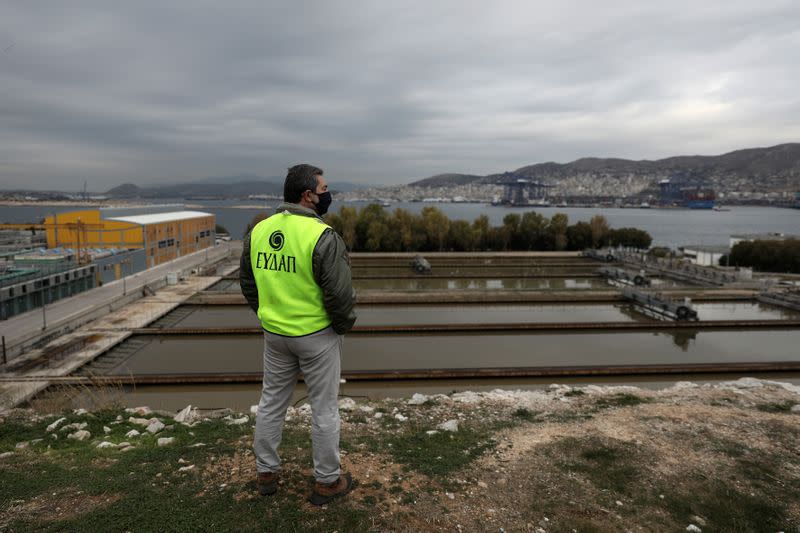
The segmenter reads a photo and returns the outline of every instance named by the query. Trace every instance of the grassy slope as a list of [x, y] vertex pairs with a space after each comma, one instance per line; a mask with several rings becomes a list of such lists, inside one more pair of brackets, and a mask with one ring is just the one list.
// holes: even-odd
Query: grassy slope
[[[175, 436], [175, 445], [157, 448], [154, 435], [125, 439], [123, 435], [132, 428], [142, 429], [127, 422], [112, 425], [121, 410], [110, 410], [82, 416], [68, 415], [68, 422], [87, 421], [93, 438], [85, 442], [49, 438], [44, 429], [56, 416], [33, 422], [8, 418], [0, 427], [0, 452], [14, 449], [16, 442], [45, 437], [43, 441], [0, 461], [0, 530], [23, 531], [168, 531], [235, 530], [313, 531], [432, 530], [463, 524], [468, 530], [483, 529], [530, 530], [540, 524], [548, 531], [603, 531], [637, 524], [652, 530], [683, 530], [696, 514], [706, 523], [702, 531], [800, 531], [791, 510], [797, 508], [800, 491], [800, 416], [765, 403], [741, 413], [741, 407], [719, 402], [704, 407], [719, 411], [721, 423], [729, 424], [733, 414], [747, 422], [749, 430], [770, 439], [770, 453], [717, 432], [713, 423], [692, 431], [646, 409], [660, 407], [655, 401], [629, 394], [593, 398], [575, 396], [570, 409], [539, 411], [495, 405], [468, 406], [427, 404], [413, 407], [387, 400], [378, 407], [386, 413], [379, 421], [357, 410], [343, 415], [342, 447], [345, 465], [356, 473], [360, 485], [352, 496], [318, 510], [303, 501], [310, 487], [310, 442], [305, 419], [288, 422], [282, 447], [285, 468], [281, 488], [274, 498], [259, 498], [254, 493], [251, 425], [230, 426], [217, 419], [189, 427], [177, 425], [157, 436]], [[592, 429], [588, 425], [610, 415], [630, 412], [651, 425], [669, 428], [632, 440], [613, 438]], [[665, 472], [656, 467], [667, 460], [658, 447], [658, 435], [665, 432], [670, 442], [678, 440], [704, 459], [704, 466], [687, 472]], [[512, 449], [513, 436], [534, 436], [553, 430], [558, 437], [523, 450], [512, 459], [501, 458]], [[458, 433], [425, 434], [441, 421], [459, 417], [461, 427]], [[114, 442], [129, 440], [137, 446], [131, 452], [95, 448], [102, 438]], [[410, 419], [398, 422], [390, 410], [398, 406]], [[184, 464], [195, 464], [195, 469], [181, 474], [176, 470]], [[112, 426], [112, 434], [103, 436], [102, 425]], [[188, 447], [202, 441], [204, 447]]]

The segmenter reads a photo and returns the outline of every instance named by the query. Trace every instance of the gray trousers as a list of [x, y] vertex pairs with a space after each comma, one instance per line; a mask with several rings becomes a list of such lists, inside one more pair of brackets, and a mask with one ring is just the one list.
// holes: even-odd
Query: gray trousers
[[302, 371], [308, 391], [312, 414], [312, 435], [314, 474], [317, 482], [331, 483], [337, 480], [340, 474], [339, 438], [340, 434], [340, 421], [338, 407], [338, 394], [340, 381], [342, 337], [328, 327], [322, 331], [301, 337], [286, 337], [265, 332], [264, 371], [262, 392], [256, 416], [254, 447], [258, 472], [279, 472], [281, 463], [277, 450], [280, 445], [286, 412], [300, 371]]

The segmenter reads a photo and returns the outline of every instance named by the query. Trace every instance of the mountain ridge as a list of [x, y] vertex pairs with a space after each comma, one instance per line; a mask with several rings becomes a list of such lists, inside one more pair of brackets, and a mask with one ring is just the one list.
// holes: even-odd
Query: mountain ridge
[[[207, 197], [232, 198], [253, 195], [282, 195], [284, 178], [280, 177], [262, 177], [250, 174], [241, 174], [235, 176], [211, 178], [188, 182], [163, 185], [140, 186], [129, 182], [121, 184], [108, 190], [105, 194], [110, 197], [123, 199], [132, 198], [162, 198]], [[364, 186], [347, 182], [335, 182], [330, 189], [342, 192], [356, 190]]]
[[441, 174], [409, 183], [408, 187], [429, 188], [471, 184], [478, 185], [496, 185], [515, 179], [526, 178], [544, 182], [555, 186], [554, 194], [580, 194], [591, 188], [593, 194], [613, 193], [622, 189], [634, 193], [653, 190], [658, 181], [680, 172], [685, 183], [710, 186], [720, 191], [748, 190], [800, 190], [800, 143], [785, 143], [769, 147], [741, 149], [719, 155], [682, 155], [653, 160], [632, 160], [620, 158], [583, 157], [567, 163], [546, 162], [523, 166], [513, 171], [480, 176], [468, 174]]

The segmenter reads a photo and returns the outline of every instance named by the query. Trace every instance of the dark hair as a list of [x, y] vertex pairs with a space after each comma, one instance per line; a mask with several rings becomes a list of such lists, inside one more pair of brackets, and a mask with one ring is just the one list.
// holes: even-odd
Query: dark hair
[[307, 164], [299, 164], [289, 168], [284, 184], [284, 202], [298, 203], [300, 200], [304, 191], [309, 190], [316, 192], [317, 182], [318, 184], [317, 176], [323, 175], [323, 170], [317, 167]]

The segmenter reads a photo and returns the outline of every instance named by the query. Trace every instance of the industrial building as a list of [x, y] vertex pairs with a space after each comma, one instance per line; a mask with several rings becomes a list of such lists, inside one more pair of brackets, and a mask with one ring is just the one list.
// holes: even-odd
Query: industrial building
[[[27, 269], [5, 271], [0, 276], [0, 319], [4, 320], [12, 316], [28, 311], [95, 287], [95, 265], [86, 265], [42, 276], [38, 271]], [[4, 284], [16, 282], [10, 285]]]
[[66, 212], [52, 215], [45, 220], [48, 248], [67, 247], [80, 250], [84, 248], [108, 248], [141, 249], [145, 251], [146, 268], [213, 246], [215, 242], [215, 215], [206, 212], [183, 210], [182, 206], [166, 205], [141, 208], [104, 208]]
[[689, 260], [694, 264], [702, 266], [719, 266], [721, 258], [730, 253], [730, 249], [726, 246], [692, 245], [688, 245], [681, 248], [683, 253], [683, 257]]
[[[33, 233], [25, 229], [4, 230], [0, 238], [0, 320], [34, 309], [72, 295], [130, 275], [215, 244], [215, 215], [203, 212], [184, 210], [183, 206], [166, 205], [135, 208], [102, 208], [59, 213], [46, 218], [45, 223], [29, 225], [34, 229], [39, 229], [42, 233]], [[7, 226], [27, 226], [20, 224]]]

